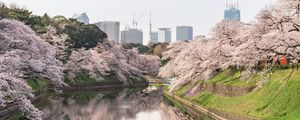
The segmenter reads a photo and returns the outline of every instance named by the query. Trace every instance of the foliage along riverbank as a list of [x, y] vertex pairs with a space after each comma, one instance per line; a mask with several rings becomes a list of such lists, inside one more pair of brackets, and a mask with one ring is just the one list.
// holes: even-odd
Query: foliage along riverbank
[[[262, 76], [268, 76], [268, 78], [259, 89], [250, 92], [239, 96], [230, 96], [222, 94], [212, 92], [212, 91], [201, 90], [197, 91], [193, 96], [189, 95], [193, 86], [188, 84], [182, 87], [174, 93], [186, 99], [194, 102], [200, 105], [212, 110], [221, 111], [229, 113], [248, 117], [258, 119], [264, 119], [268, 120], [281, 119], [292, 120], [300, 118], [299, 114], [300, 112], [300, 95], [297, 93], [300, 93], [300, 70], [294, 69], [278, 69], [272, 71], [268, 73], [263, 73]], [[228, 74], [228, 71], [224, 71], [212, 78], [211, 81], [221, 78], [220, 81], [215, 81], [215, 84], [220, 85], [224, 85], [225, 82], [227, 87], [234, 87], [238, 84], [235, 83], [243, 83], [242, 86], [253, 85], [253, 83], [245, 81], [245, 80], [233, 77], [232, 75]], [[253, 75], [251, 80], [255, 81], [256, 75]]]
[[[108, 94], [111, 96], [116, 95], [118, 94], [110, 94], [113, 93], [117, 93], [123, 90], [124, 89], [128, 89], [128, 94], [132, 93], [133, 92], [139, 92], [149, 86], [149, 85], [148, 81], [144, 79], [134, 80], [132, 80], [136, 82], [129, 84], [124, 84], [123, 82], [119, 81], [114, 78], [113, 80], [109, 79], [105, 81], [97, 80], [85, 76], [87, 78], [84, 78], [84, 76], [79, 77], [81, 81], [90, 81], [87, 83], [78, 82], [67, 83], [70, 85], [58, 89], [62, 91], [59, 94], [66, 94], [72, 93], [72, 94], [76, 93], [77, 96], [82, 96], [79, 98], [83, 98], [87, 97], [87, 99], [82, 100], [86, 100], [91, 97], [89, 96], [91, 95], [95, 95], [92, 93], [99, 92]], [[27, 81], [27, 83], [32, 89], [35, 94], [35, 98], [30, 100], [32, 103], [39, 108], [45, 104], [46, 104], [45, 98], [54, 94], [58, 94], [58, 93], [54, 92], [51, 85], [48, 80], [38, 77], [31, 76]], [[16, 105], [11, 105], [13, 106], [8, 106], [5, 108], [0, 108], [0, 117], [13, 120], [25, 119], [21, 111], [18, 110]]]
[[[19, 8], [13, 5], [9, 7], [1, 3], [0, 6], [0, 81], [0, 107], [6, 107], [12, 104], [17, 104], [18, 108], [25, 118], [39, 120], [43, 119], [43, 113], [31, 103], [31, 99], [35, 98], [33, 93], [40, 88], [45, 89], [51, 87], [52, 91], [57, 91], [61, 88], [68, 86], [67, 83], [84, 84], [93, 84], [94, 80], [101, 82], [107, 80], [107, 76], [113, 76], [113, 80], [117, 80], [127, 85], [131, 85], [143, 78], [143, 74], [151, 74], [156, 75], [160, 66], [159, 57], [139, 54], [136, 49], [126, 49], [119, 45], [107, 39], [107, 35], [96, 26], [91, 24], [85, 25], [72, 18], [69, 19], [62, 16], [57, 16], [51, 17], [46, 14], [42, 16], [33, 15], [29, 10]], [[81, 73], [83, 73], [92, 79], [82, 79]], [[46, 81], [41, 81], [35, 80], [41, 78]], [[36, 78], [31, 80], [32, 75]]]
[[[64, 86], [58, 89], [61, 90], [62, 90], [62, 92], [70, 91], [87, 90], [97, 90], [121, 88], [140, 87], [148, 86], [150, 84], [149, 83], [146, 79], [142, 77], [138, 79], [131, 79], [132, 82], [130, 84], [126, 84], [116, 78], [112, 76], [106, 76], [104, 80], [100, 80], [94, 79], [85, 74], [80, 74], [73, 80], [65, 80], [65, 83], [69, 85], [68, 86]], [[35, 77], [31, 76], [27, 81], [27, 84], [31, 87], [34, 92], [50, 92], [52, 87], [50, 83], [45, 79], [39, 77]]]
[[[300, 78], [298, 67], [293, 69], [288, 66], [294, 66], [300, 63], [300, 21], [297, 6], [300, 1], [292, 0], [278, 0], [277, 2], [261, 10], [252, 22], [246, 23], [239, 21], [223, 20], [217, 24], [212, 30], [212, 34], [208, 37], [198, 38], [192, 41], [178, 41], [168, 46], [167, 51], [163, 53], [163, 59], [168, 60], [166, 64], [160, 70], [159, 76], [166, 78], [173, 78], [169, 89], [177, 94], [190, 100], [198, 103], [210, 109], [214, 109], [224, 111], [229, 113], [261, 119], [300, 119], [299, 102], [299, 82]], [[274, 69], [279, 66], [280, 69]]]
[[[95, 90], [75, 91], [65, 91], [61, 93], [51, 92], [45, 93], [36, 100], [32, 101], [33, 104], [44, 112], [44, 110], [48, 113], [43, 113], [45, 114], [44, 119], [50, 119], [50, 117], [58, 111], [62, 111], [64, 110], [62, 108], [58, 108], [55, 110], [45, 110], [46, 107], [52, 108], [59, 107], [59, 105], [63, 106], [67, 106], [65, 102], [71, 102], [67, 100], [71, 100], [72, 102], [71, 101], [72, 106], [69, 106], [69, 107], [89, 104], [91, 100], [96, 99], [108, 99], [112, 100], [116, 98], [121, 98], [126, 97], [123, 95], [128, 95], [135, 94], [139, 93], [147, 87], [145, 86], [138, 86], [140, 87], [120, 88], [116, 89], [110, 88], [103, 90]], [[21, 120], [26, 119], [19, 110], [15, 107], [18, 107], [16, 106], [12, 108], [10, 108], [10, 111], [5, 111], [8, 113], [4, 114], [0, 114], [0, 116], [1, 120], [3, 119], [14, 120]], [[68, 114], [65, 110], [64, 112], [66, 112], [65, 114], [58, 114], [63, 116], [68, 117]], [[55, 100], [59, 100], [61, 102], [55, 102]], [[78, 112], [82, 111], [80, 110], [82, 109], [78, 108]], [[98, 109], [97, 107], [93, 107], [94, 109]], [[137, 96], [131, 95], [135, 98]], [[49, 114], [49, 112], [51, 113], [53, 114]], [[100, 108], [104, 107], [102, 106], [103, 107], [98, 107]]]

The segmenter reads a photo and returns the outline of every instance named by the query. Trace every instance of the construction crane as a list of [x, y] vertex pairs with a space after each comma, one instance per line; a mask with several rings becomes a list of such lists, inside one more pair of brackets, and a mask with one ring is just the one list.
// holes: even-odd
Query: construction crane
[[138, 21], [142, 18], [143, 14], [142, 13], [139, 17], [135, 18], [135, 12], [133, 16], [133, 21], [132, 22], [133, 28], [137, 29], [138, 27]]
[[152, 18], [151, 20], [152, 16], [152, 13], [150, 12], [149, 18], [150, 16], [150, 20], [149, 23], [150, 21], [149, 26], [149, 43], [148, 44], [152, 43], [151, 42], [151, 38], [152, 28]]

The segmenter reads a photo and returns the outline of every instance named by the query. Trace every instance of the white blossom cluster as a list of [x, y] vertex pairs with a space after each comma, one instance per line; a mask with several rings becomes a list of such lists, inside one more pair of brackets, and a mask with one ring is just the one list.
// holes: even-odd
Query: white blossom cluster
[[[131, 83], [131, 79], [142, 77], [143, 74], [150, 74], [157, 75], [160, 67], [160, 63], [159, 58], [151, 55], [142, 55], [137, 52], [137, 49], [127, 50], [121, 46], [110, 42], [106, 39], [104, 43], [98, 45], [98, 47], [88, 50], [84, 49], [74, 50], [69, 58], [66, 58], [65, 51], [67, 47], [66, 43], [67, 35], [58, 35], [53, 27], [49, 27], [48, 32], [41, 35], [41, 38], [27, 26], [20, 22], [13, 20], [4, 19], [0, 21], [0, 108], [7, 107], [12, 104], [17, 105], [25, 116], [30, 119], [42, 119], [42, 113], [35, 106], [31, 104], [30, 99], [34, 97], [31, 90], [26, 81], [29, 75], [34, 75], [45, 78], [50, 80], [51, 84], [60, 87], [64, 85], [63, 78], [64, 77], [63, 70], [67, 71], [67, 76], [72, 79], [79, 73], [86, 70], [90, 76], [94, 78], [99, 79], [107, 75], [115, 75], [120, 80], [127, 84]], [[68, 60], [64, 66], [60, 60]]]
[[44, 77], [50, 80], [52, 84], [59, 86], [64, 85], [63, 80], [63, 70], [62, 63], [55, 58], [55, 48], [43, 40], [38, 37], [34, 31], [33, 31], [27, 26], [20, 22], [13, 20], [4, 19], [0, 21], [0, 107], [4, 107], [10, 104], [16, 104], [26, 117], [30, 119], [41, 119], [42, 113], [35, 107], [31, 103], [29, 99], [33, 97], [31, 89], [27, 84], [25, 78], [30, 74], [34, 74], [39, 76]]
[[68, 75], [71, 79], [75, 77], [79, 72], [86, 71], [88, 72], [90, 76], [96, 79], [102, 79], [103, 76], [111, 75], [115, 75], [120, 80], [127, 84], [130, 84], [129, 78], [136, 77], [140, 77], [144, 74], [150, 74], [157, 75], [159, 70], [160, 66], [159, 58], [151, 55], [142, 55], [138, 53], [136, 49], [130, 50], [126, 50], [120, 45], [114, 44], [107, 41], [98, 45], [98, 47], [88, 50], [82, 49], [77, 51], [73, 51], [66, 66], [68, 70]]
[[55, 47], [56, 51], [56, 58], [60, 60], [62, 60], [66, 59], [66, 53], [67, 45], [68, 45], [66, 41], [67, 41], [68, 37], [68, 35], [64, 34], [58, 35], [56, 30], [53, 26], [49, 26], [48, 29], [49, 30], [45, 33], [40, 35], [42, 39], [49, 43], [50, 44]]

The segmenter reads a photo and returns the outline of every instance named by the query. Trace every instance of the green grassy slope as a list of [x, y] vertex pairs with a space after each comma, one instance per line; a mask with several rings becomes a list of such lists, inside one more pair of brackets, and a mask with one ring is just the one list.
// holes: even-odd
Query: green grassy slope
[[[300, 119], [300, 70], [285, 69], [287, 70], [277, 70], [272, 72], [270, 80], [263, 86], [260, 90], [251, 92], [246, 95], [242, 96], [231, 97], [219, 95], [213, 93], [205, 92], [199, 93], [198, 95], [191, 98], [190, 99], [206, 107], [225, 111], [231, 113], [248, 116], [256, 118], [272, 120], [277, 119], [281, 119], [296, 120]], [[216, 82], [215, 77], [211, 80]], [[252, 77], [256, 78], [256, 74]], [[219, 81], [224, 81], [223, 79]], [[235, 81], [231, 83], [236, 83]]]
[[213, 83], [221, 85], [239, 86], [241, 87], [246, 86], [251, 86], [255, 85], [255, 84], [258, 79], [258, 74], [255, 74], [246, 80], [242, 80], [240, 79], [241, 73], [241, 71], [239, 70], [235, 70], [228, 69], [224, 70], [224, 71], [217, 74], [212, 78], [208, 81], [208, 83], [213, 84]]

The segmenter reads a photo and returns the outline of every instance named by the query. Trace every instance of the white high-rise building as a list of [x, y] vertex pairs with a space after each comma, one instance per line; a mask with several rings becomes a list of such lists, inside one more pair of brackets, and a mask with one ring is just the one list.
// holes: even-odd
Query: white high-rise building
[[101, 22], [98, 22], [94, 24], [97, 26], [108, 35], [108, 39], [111, 40], [112, 40], [117, 43], [120, 43], [120, 22], [114, 21], [105, 21]]
[[170, 28], [159, 28], [158, 35], [158, 42], [161, 43], [171, 43], [171, 33]]
[[125, 31], [121, 31], [121, 44], [137, 43], [143, 44], [143, 32], [139, 29], [134, 29], [131, 28], [127, 29], [123, 30]]
[[85, 24], [85, 25], [89, 24], [89, 18], [86, 13], [87, 12], [85, 12], [81, 14], [77, 14], [75, 13], [72, 18], [76, 19], [76, 20]]

